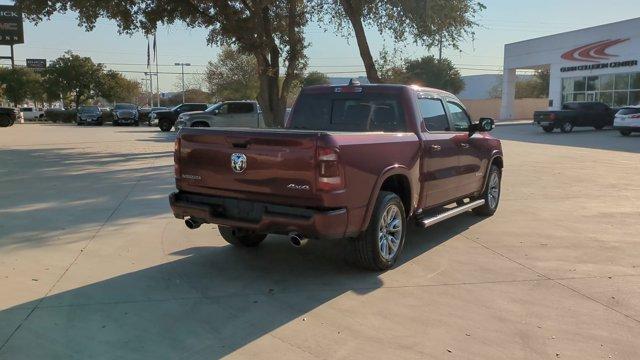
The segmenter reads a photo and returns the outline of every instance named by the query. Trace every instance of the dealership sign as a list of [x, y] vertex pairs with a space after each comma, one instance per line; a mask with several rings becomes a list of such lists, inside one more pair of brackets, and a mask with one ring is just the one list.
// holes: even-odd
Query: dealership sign
[[607, 61], [619, 56], [607, 52], [609, 48], [625, 42], [631, 39], [626, 39], [610, 39], [584, 45], [568, 51], [561, 55], [561, 59], [577, 62], [588, 63], [590, 64], [562, 67], [560, 72], [567, 72], [589, 70], [638, 66], [638, 60], [614, 61]]
[[6, 5], [0, 5], [0, 45], [11, 45], [24, 43], [22, 13], [15, 8], [17, 7]]
[[26, 66], [27, 68], [36, 69], [45, 69], [47, 64], [46, 59], [26, 59]]

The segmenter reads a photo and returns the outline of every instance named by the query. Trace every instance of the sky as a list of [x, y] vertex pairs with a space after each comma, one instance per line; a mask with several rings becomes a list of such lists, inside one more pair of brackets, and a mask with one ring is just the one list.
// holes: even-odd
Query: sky
[[[476, 18], [479, 25], [475, 30], [475, 37], [467, 39], [461, 44], [459, 50], [445, 49], [444, 56], [452, 60], [464, 75], [494, 73], [501, 73], [503, 46], [508, 43], [639, 17], [640, 11], [637, 0], [526, 0], [481, 0], [487, 8]], [[26, 58], [45, 58], [51, 61], [68, 50], [83, 56], [87, 56], [111, 69], [120, 71], [130, 79], [139, 80], [145, 77], [147, 40], [141, 33], [133, 36], [119, 35], [116, 23], [106, 20], [100, 21], [92, 32], [86, 32], [77, 25], [76, 13], [55, 14], [50, 20], [35, 25], [25, 21], [25, 43], [14, 46], [17, 64], [24, 64]], [[219, 49], [206, 44], [207, 29], [190, 29], [181, 24], [160, 27], [157, 33], [159, 72], [171, 73], [160, 75], [160, 88], [162, 92], [180, 90], [180, 80], [179, 69], [174, 63], [179, 62], [192, 63], [191, 67], [185, 68], [188, 83], [197, 83], [208, 61], [215, 59]], [[324, 72], [329, 76], [344, 77], [364, 75], [364, 70], [354, 38], [347, 39], [321, 27], [311, 22], [304, 31], [308, 44], [309, 69]], [[438, 52], [411, 43], [397, 44], [374, 29], [368, 29], [368, 38], [374, 56], [385, 48], [404, 58], [416, 58]], [[12, 5], [12, 1], [0, 0], [0, 4]], [[7, 46], [4, 51], [10, 53]]]

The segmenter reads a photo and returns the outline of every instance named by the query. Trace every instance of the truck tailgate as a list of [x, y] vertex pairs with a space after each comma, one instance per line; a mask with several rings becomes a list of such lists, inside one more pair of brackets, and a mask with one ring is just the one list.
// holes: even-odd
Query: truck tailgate
[[[184, 128], [179, 132], [180, 150], [178, 158], [180, 176], [176, 178], [179, 186], [185, 190], [202, 194], [220, 195], [221, 191], [242, 194], [250, 193], [267, 195], [274, 198], [286, 199], [290, 203], [308, 203], [309, 198], [314, 197], [316, 173], [315, 164], [317, 142], [321, 135], [319, 132], [263, 129], [212, 129]], [[232, 164], [235, 155], [236, 169]], [[243, 159], [247, 160], [243, 167]]]

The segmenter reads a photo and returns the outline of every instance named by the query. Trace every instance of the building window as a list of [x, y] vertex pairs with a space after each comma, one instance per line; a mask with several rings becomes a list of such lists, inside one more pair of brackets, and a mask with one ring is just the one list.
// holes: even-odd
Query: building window
[[640, 91], [631, 91], [629, 94], [629, 105], [640, 105]]
[[613, 90], [614, 88], [614, 77], [611, 75], [602, 75], [604, 76], [600, 76], [600, 89], [603, 90]]
[[613, 104], [613, 92], [600, 92], [599, 101], [606, 104], [610, 106]]
[[586, 89], [586, 78], [584, 77], [580, 77], [582, 78], [575, 78], [574, 81], [574, 92], [584, 92]]
[[577, 101], [599, 101], [611, 106], [616, 107], [640, 104], [640, 72], [634, 73], [614, 74], [597, 76], [562, 78], [562, 103]]
[[631, 74], [630, 89], [640, 89], [640, 73], [634, 73], [636, 74]]
[[629, 74], [617, 74], [615, 77], [615, 90], [629, 90]]

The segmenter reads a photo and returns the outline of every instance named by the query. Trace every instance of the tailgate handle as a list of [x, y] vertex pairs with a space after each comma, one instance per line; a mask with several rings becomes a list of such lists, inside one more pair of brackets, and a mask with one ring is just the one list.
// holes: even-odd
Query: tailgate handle
[[248, 146], [248, 142], [242, 142], [244, 143], [236, 142], [235, 142], [231, 145], [235, 148], [239, 148], [246, 149]]

